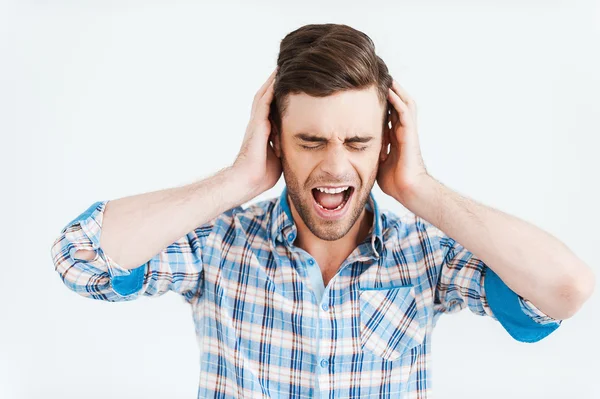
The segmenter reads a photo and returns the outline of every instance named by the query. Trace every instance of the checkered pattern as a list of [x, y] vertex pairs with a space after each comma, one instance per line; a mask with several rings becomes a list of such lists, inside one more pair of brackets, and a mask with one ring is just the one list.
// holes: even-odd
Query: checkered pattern
[[[480, 259], [431, 224], [409, 212], [401, 217], [380, 209], [371, 193], [367, 206], [374, 214], [374, 221], [367, 237], [343, 263], [318, 300], [311, 285], [310, 270], [320, 272], [313, 256], [293, 244], [298, 233], [289, 209], [287, 193], [285, 188], [280, 196], [227, 211], [174, 242], [143, 265], [131, 270], [120, 267], [99, 246], [105, 201], [96, 202], [64, 228], [52, 247], [52, 257], [56, 270], [67, 287], [85, 297], [113, 302], [133, 300], [141, 296], [158, 296], [170, 291], [178, 292], [192, 307], [201, 356], [198, 397], [239, 398], [427, 398], [431, 393], [431, 334], [439, 316], [466, 308], [476, 314], [493, 317], [516, 339], [526, 342], [539, 341], [562, 323], [545, 315], [530, 302], [510, 291]], [[72, 257], [78, 249], [96, 250], [96, 258], [88, 261]], [[504, 293], [501, 301], [486, 295], [486, 291]]]

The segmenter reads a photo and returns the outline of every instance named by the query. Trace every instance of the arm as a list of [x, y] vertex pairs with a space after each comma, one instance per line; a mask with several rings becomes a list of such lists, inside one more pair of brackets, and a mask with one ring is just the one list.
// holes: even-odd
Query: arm
[[[61, 233], [52, 246], [52, 256], [55, 267], [66, 286], [82, 296], [113, 302], [136, 299], [139, 295], [158, 296], [172, 290], [182, 295], [189, 301], [200, 294], [199, 286], [204, 266], [202, 258], [207, 239], [216, 224], [230, 223], [235, 212], [241, 209], [243, 197], [236, 193], [234, 184], [238, 181], [232, 169], [228, 168], [205, 180], [186, 186], [124, 198], [115, 202], [123, 203], [124, 207], [116, 207], [117, 214], [111, 214], [115, 230], [110, 240], [123, 240], [123, 253], [107, 250], [105, 240], [107, 210], [114, 201], [98, 201], [64, 227]], [[233, 210], [223, 213], [230, 203], [210, 194], [229, 195]], [[186, 211], [190, 214], [197, 213], [197, 222], [187, 220], [183, 215]], [[163, 244], [160, 239], [167, 240], [170, 244]], [[198, 223], [193, 227], [187, 227], [190, 223]], [[177, 238], [171, 238], [168, 233], [175, 234]], [[170, 211], [173, 218], [166, 215]]]
[[[499, 304], [509, 297], [508, 289], [519, 295], [520, 304], [524, 311], [536, 321], [547, 321], [547, 316], [556, 320], [561, 320], [572, 316], [591, 295], [595, 284], [593, 272], [561, 242], [546, 232], [524, 221], [461, 196], [445, 187], [428, 174], [421, 156], [417, 131], [416, 104], [403, 87], [394, 79], [388, 91], [388, 100], [391, 104], [388, 127], [385, 131], [377, 180], [383, 191], [397, 200], [416, 215], [431, 223], [447, 235], [445, 248], [455, 247], [457, 253], [449, 259], [452, 271], [458, 265], [470, 265], [462, 273], [477, 269], [482, 273], [485, 265], [489, 265], [487, 283], [482, 284], [486, 273], [463, 277], [446, 278], [446, 281], [458, 281], [460, 286], [467, 290], [470, 283], [492, 288]], [[521, 311], [512, 315], [520, 320]], [[388, 142], [390, 146], [389, 155], [386, 150]], [[514, 313], [514, 306], [509, 310]]]
[[571, 317], [591, 295], [594, 287], [594, 276], [590, 268], [586, 265], [560, 241], [548, 233], [527, 222], [459, 195], [428, 176], [403, 199], [411, 211], [436, 226], [448, 236], [461, 243], [461, 248], [467, 248], [494, 271], [502, 281], [515, 292], [532, 303], [545, 314], [555, 319], [565, 319]]
[[[230, 167], [204, 180], [187, 185], [108, 201], [104, 210], [100, 248], [124, 269], [133, 269], [143, 264], [160, 251], [198, 226], [203, 225], [225, 211], [238, 206], [249, 200], [253, 195], [250, 189], [246, 189], [246, 181], [242, 180], [243, 176]], [[91, 260], [95, 255], [94, 251], [76, 251], [75, 256]]]
[[499, 322], [510, 335], [518, 341], [531, 343], [536, 342], [546, 337], [558, 328], [562, 322], [547, 315], [535, 307], [532, 303], [513, 291], [479, 258], [455, 240], [444, 233], [439, 229], [420, 217], [413, 215], [418, 221], [417, 225], [422, 227], [424, 237], [428, 237], [436, 253], [434, 265], [436, 269], [430, 275], [438, 280], [432, 282], [434, 287], [433, 308], [434, 326], [441, 314], [453, 313], [465, 308], [478, 315], [491, 317]]
[[233, 165], [202, 181], [184, 186], [141, 194], [110, 201], [100, 201], [94, 204], [67, 225], [52, 245], [52, 257], [56, 269], [67, 286], [85, 296], [112, 301], [135, 298], [139, 293], [155, 296], [172, 289], [189, 298], [193, 295], [203, 271], [202, 250], [215, 222], [228, 223], [241, 204], [275, 185], [281, 174], [281, 164], [268, 143], [270, 131], [269, 111], [273, 93], [274, 71], [255, 95], [250, 119], [239, 154]]

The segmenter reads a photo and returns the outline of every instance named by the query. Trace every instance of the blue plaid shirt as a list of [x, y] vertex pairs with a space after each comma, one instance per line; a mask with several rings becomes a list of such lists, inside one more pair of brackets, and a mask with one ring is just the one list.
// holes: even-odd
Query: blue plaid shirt
[[[297, 229], [290, 212], [286, 187], [280, 197], [230, 209], [171, 244], [143, 265], [131, 270], [120, 267], [99, 246], [105, 201], [96, 202], [64, 228], [52, 247], [52, 257], [56, 270], [67, 287], [85, 297], [113, 302], [133, 300], [141, 296], [158, 296], [170, 291], [178, 292], [192, 307], [201, 356], [198, 397], [241, 398], [392, 398], [427, 398], [431, 393], [431, 333], [440, 315], [467, 308], [475, 314], [493, 317], [516, 341], [535, 342], [547, 336], [561, 324], [509, 289], [497, 275], [463, 246], [423, 219], [409, 212], [400, 217], [379, 208], [372, 193], [366, 207], [375, 214], [368, 236], [341, 265], [337, 273], [325, 288], [319, 266], [309, 253], [294, 245]], [[76, 259], [72, 255], [79, 249], [96, 250], [93, 260]]]

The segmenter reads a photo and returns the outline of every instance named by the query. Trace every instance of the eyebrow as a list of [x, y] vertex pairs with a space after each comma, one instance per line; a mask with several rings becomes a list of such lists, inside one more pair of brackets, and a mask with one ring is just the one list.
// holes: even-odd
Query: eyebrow
[[[329, 140], [324, 137], [312, 134], [306, 133], [298, 133], [294, 135], [294, 138], [304, 141], [309, 142], [328, 142]], [[372, 140], [375, 137], [369, 136], [360, 136], [356, 135], [351, 137], [350, 137], [345, 140], [346, 143], [366, 143]]]

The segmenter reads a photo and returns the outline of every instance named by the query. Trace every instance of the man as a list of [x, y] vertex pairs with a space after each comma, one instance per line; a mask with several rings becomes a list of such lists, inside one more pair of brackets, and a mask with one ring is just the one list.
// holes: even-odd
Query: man
[[[231, 166], [202, 181], [188, 185], [94, 204], [64, 228], [51, 249], [55, 268], [69, 288], [86, 297], [110, 301], [124, 301], [176, 291], [192, 306], [202, 356], [198, 397], [278, 398], [289, 397], [397, 397], [424, 398], [431, 392], [430, 369], [431, 333], [440, 315], [467, 308], [476, 314], [494, 317], [517, 341], [534, 342], [547, 336], [581, 307], [594, 289], [594, 276], [589, 268], [556, 238], [524, 221], [458, 195], [429, 175], [420, 154], [414, 100], [390, 75], [367, 35], [344, 25], [304, 25], [283, 39], [277, 67], [254, 96], [250, 121], [238, 156]], [[374, 183], [409, 210], [402, 218], [380, 208], [371, 192]], [[245, 207], [240, 206], [277, 184], [282, 173], [287, 184], [280, 196]]]

